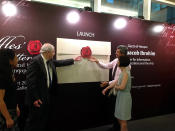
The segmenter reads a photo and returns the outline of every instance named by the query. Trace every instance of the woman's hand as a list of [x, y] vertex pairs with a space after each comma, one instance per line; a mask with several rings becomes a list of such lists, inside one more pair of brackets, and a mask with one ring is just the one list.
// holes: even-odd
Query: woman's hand
[[12, 128], [14, 124], [14, 121], [10, 118], [8, 119], [6, 119], [6, 124], [7, 128]]
[[117, 90], [119, 90], [119, 85], [117, 83], [117, 86], [116, 84], [114, 88]]
[[107, 90], [109, 89], [106, 88], [102, 90], [102, 94], [105, 95]]

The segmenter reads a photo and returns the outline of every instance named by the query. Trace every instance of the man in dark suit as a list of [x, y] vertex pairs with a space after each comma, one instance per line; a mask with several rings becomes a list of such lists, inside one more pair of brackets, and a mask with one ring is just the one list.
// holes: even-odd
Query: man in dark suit
[[46, 130], [46, 126], [48, 123], [49, 108], [50, 104], [50, 99], [52, 95], [56, 92], [57, 92], [57, 75], [55, 67], [62, 66], [64, 66], [74, 64], [74, 59], [58, 60], [53, 60], [53, 56], [55, 55], [55, 50], [54, 46], [48, 43], [45, 43], [41, 48], [40, 53], [42, 53], [33, 58], [29, 66], [28, 66], [26, 78], [27, 86], [28, 88], [26, 94], [26, 103], [29, 107], [29, 117], [26, 129], [28, 131], [44, 131]]

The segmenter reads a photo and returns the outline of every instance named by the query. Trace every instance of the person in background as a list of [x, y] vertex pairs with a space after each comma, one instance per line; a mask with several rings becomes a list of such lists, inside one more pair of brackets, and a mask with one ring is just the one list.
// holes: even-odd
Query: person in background
[[115, 112], [114, 114], [120, 124], [121, 129], [119, 130], [122, 131], [128, 131], [127, 124], [127, 120], [129, 120], [131, 119], [131, 115], [132, 101], [130, 90], [131, 90], [131, 78], [130, 69], [128, 67], [130, 63], [130, 60], [128, 56], [120, 56], [119, 59], [118, 65], [121, 71], [121, 72], [117, 81], [114, 82], [102, 91], [102, 92], [105, 96], [107, 90], [112, 89], [110, 88], [115, 88], [117, 91], [117, 96], [115, 108]]
[[55, 55], [55, 50], [54, 46], [49, 43], [45, 43], [41, 48], [40, 53], [42, 53], [34, 57], [28, 67], [27, 71], [26, 80], [27, 84], [26, 99], [26, 103], [29, 108], [29, 117], [28, 122], [26, 128], [27, 131], [39, 131], [52, 130], [47, 128], [49, 121], [48, 119], [50, 114], [51, 114], [50, 110], [51, 102], [51, 98], [57, 91], [57, 85], [58, 81], [57, 76], [56, 69], [55, 67], [71, 65], [75, 63], [73, 62], [76, 61], [80, 60], [79, 57], [75, 58], [76, 59], [57, 60], [53, 60], [53, 56]]
[[[106, 81], [102, 82], [100, 86], [103, 87], [105, 87], [118, 80], [120, 72], [121, 72], [120, 68], [118, 66], [118, 58], [121, 56], [126, 56], [127, 54], [128, 48], [124, 45], [119, 45], [119, 47], [118, 45], [115, 53], [116, 54], [116, 58], [112, 61], [108, 63], [103, 63], [98, 60], [98, 59], [93, 56], [92, 56], [88, 59], [93, 62], [96, 62], [101, 68], [108, 69], [112, 69], [112, 80], [110, 81]], [[114, 121], [114, 123], [112, 128], [109, 130], [111, 131], [115, 130], [114, 131], [120, 130], [120, 126], [118, 122], [118, 120], [117, 122], [115, 118]], [[115, 89], [113, 89], [109, 92], [115, 94], [116, 94]], [[115, 97], [114, 100], [116, 100]]]
[[13, 70], [16, 66], [18, 62], [18, 59], [15, 53], [12, 49], [1, 49], [0, 52], [0, 91], [0, 131], [19, 131], [19, 128], [17, 124], [17, 118], [20, 114], [20, 111], [17, 104], [16, 91], [17, 88], [14, 75], [13, 72]]

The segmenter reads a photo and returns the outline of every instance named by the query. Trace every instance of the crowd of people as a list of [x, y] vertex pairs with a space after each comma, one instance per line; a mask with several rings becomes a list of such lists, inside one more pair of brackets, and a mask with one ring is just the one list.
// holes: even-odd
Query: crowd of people
[[[50, 108], [51, 98], [57, 91], [57, 78], [56, 67], [72, 65], [75, 61], [79, 61], [82, 59], [79, 56], [73, 59], [58, 60], [54, 60], [53, 58], [55, 54], [55, 48], [51, 43], [46, 43], [41, 47], [40, 54], [34, 57], [27, 68], [26, 78], [27, 88], [26, 92], [25, 103], [29, 109], [28, 118], [25, 129], [25, 131], [35, 131], [33, 130], [42, 131], [48, 131], [48, 119], [50, 112]], [[131, 119], [132, 100], [130, 92], [131, 88], [131, 76], [130, 69], [131, 71], [130, 60], [127, 54], [127, 47], [123, 45], [119, 45], [116, 50], [116, 59], [108, 63], [103, 63], [99, 61], [96, 57], [92, 56], [86, 58], [91, 62], [95, 62], [101, 68], [109, 69], [113, 69], [112, 74], [112, 80], [110, 81], [101, 82], [100, 86], [104, 88], [102, 92], [103, 95], [106, 95], [109, 89], [109, 94], [116, 96], [116, 99], [114, 116], [117, 121], [113, 121], [115, 126], [110, 130], [121, 131], [128, 131], [127, 126], [127, 120]], [[20, 114], [20, 110], [16, 98], [16, 88], [17, 88], [13, 71], [17, 64], [18, 60], [16, 53], [11, 49], [0, 49], [0, 84], [1, 82], [0, 91], [0, 131], [19, 131], [17, 119]]]

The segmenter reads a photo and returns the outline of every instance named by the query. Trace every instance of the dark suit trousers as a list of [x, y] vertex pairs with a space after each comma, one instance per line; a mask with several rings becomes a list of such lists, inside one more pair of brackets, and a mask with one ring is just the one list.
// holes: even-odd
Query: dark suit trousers
[[32, 106], [29, 112], [29, 116], [28, 120], [26, 124], [26, 131], [46, 131], [48, 123], [49, 111], [49, 104], [46, 104], [44, 103], [39, 106], [41, 107], [36, 107]]

